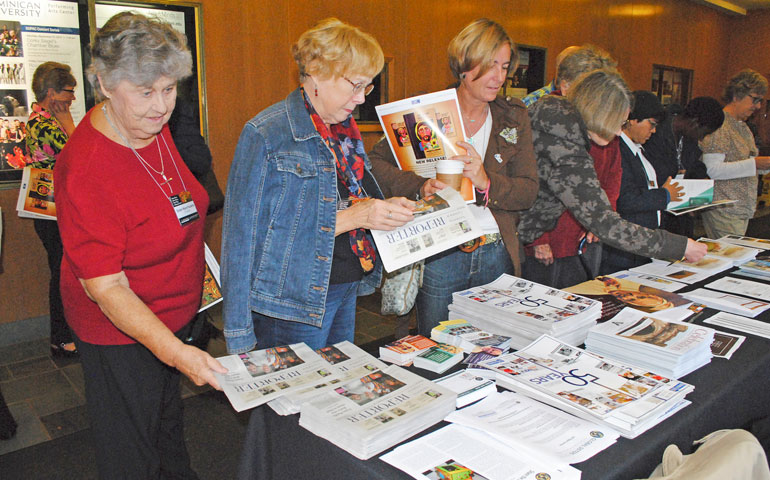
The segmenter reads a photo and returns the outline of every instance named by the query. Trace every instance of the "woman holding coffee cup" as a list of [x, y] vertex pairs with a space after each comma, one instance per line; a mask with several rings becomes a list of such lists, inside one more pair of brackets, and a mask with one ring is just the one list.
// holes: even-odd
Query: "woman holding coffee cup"
[[421, 334], [428, 335], [434, 326], [446, 319], [453, 292], [491, 282], [503, 273], [520, 274], [519, 243], [517, 230], [518, 212], [531, 206], [537, 194], [538, 180], [530, 126], [526, 108], [519, 100], [497, 97], [509, 72], [515, 70], [517, 59], [515, 45], [501, 25], [488, 19], [479, 19], [466, 26], [450, 43], [448, 50], [450, 68], [457, 81], [457, 95], [468, 141], [456, 142], [467, 153], [452, 157], [449, 163], [440, 162], [437, 178], [427, 181], [413, 173], [399, 170], [386, 140], [380, 140], [369, 155], [373, 165], [373, 171], [386, 195], [413, 197], [418, 193], [428, 195], [447, 186], [447, 175], [456, 179], [459, 168], [450, 162], [459, 162], [462, 177], [470, 179], [476, 191], [477, 202], [470, 206], [482, 225], [484, 235], [473, 241], [430, 257], [426, 261], [422, 286], [417, 298], [418, 327]]

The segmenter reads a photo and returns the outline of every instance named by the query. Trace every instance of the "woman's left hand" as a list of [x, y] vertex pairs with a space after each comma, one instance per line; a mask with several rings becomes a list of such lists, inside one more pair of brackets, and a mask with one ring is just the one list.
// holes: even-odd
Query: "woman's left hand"
[[351, 207], [337, 212], [337, 217], [335, 235], [359, 228], [382, 230], [390, 231], [405, 224], [413, 219], [414, 202], [403, 197], [392, 197], [386, 200], [374, 199], [368, 199], [355, 202]]
[[216, 359], [206, 352], [190, 345], [183, 344], [179, 348], [174, 357], [173, 364], [180, 372], [186, 376], [198, 386], [208, 384], [218, 390], [222, 390], [213, 372], [224, 374], [229, 371]]
[[465, 165], [463, 171], [463, 176], [470, 179], [474, 186], [478, 189], [483, 190], [487, 188], [489, 179], [483, 165], [483, 160], [479, 154], [471, 144], [463, 141], [458, 141], [457, 145], [466, 150], [466, 154], [453, 156], [451, 159], [464, 161]]

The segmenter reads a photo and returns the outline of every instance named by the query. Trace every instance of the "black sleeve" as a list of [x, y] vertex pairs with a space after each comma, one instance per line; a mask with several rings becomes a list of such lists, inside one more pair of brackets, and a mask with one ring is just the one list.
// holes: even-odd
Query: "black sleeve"
[[211, 153], [200, 132], [200, 127], [198, 122], [197, 107], [185, 100], [178, 98], [175, 108], [169, 121], [169, 129], [175, 144], [184, 162], [198, 180], [211, 169], [212, 158]]

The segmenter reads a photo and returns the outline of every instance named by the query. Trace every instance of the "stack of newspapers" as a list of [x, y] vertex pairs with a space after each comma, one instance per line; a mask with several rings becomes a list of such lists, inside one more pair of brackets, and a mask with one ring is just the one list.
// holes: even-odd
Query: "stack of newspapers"
[[383, 370], [374, 371], [368, 374], [339, 384], [332, 389], [318, 393], [311, 401], [302, 404], [299, 424], [316, 435], [326, 439], [360, 459], [367, 459], [404, 440], [438, 422], [455, 409], [456, 393], [397, 366], [393, 365]]
[[628, 438], [634, 438], [691, 403], [684, 398], [694, 387], [688, 384], [670, 379], [660, 374], [591, 353], [548, 336], [543, 336], [524, 349], [495, 358], [483, 363], [486, 368], [495, 371], [498, 385], [551, 405], [573, 415], [608, 426]]
[[444, 343], [460, 347], [464, 351], [469, 353], [481, 350], [484, 347], [494, 347], [506, 352], [509, 349], [511, 340], [510, 337], [492, 334], [482, 330], [463, 319], [456, 319], [439, 322], [441, 323], [432, 329], [430, 338], [437, 342]]
[[334, 345], [321, 348], [315, 351], [326, 361], [325, 369], [331, 374], [326, 377], [324, 382], [295, 390], [268, 402], [268, 406], [281, 415], [287, 415], [299, 413], [301, 404], [314, 398], [322, 391], [342, 382], [359, 378], [376, 370], [386, 369], [387, 365], [348, 341], [345, 341]]
[[711, 344], [714, 338], [714, 329], [690, 323], [681, 323], [662, 320], [627, 307], [609, 321], [593, 327], [589, 332], [585, 344], [588, 351], [651, 370], [667, 377], [678, 378], [685, 375], [710, 362], [712, 357]]
[[509, 275], [503, 274], [492, 283], [453, 293], [453, 301], [449, 308], [449, 319], [463, 318], [482, 330], [496, 334], [511, 337], [511, 348], [517, 349], [525, 346], [542, 335], [547, 334], [572, 344], [583, 344], [588, 330], [594, 325], [601, 314], [601, 303], [576, 294], [556, 289]]

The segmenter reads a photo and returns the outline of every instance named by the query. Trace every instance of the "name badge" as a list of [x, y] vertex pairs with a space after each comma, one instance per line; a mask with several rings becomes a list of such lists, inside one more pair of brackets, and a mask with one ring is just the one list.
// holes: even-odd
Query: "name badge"
[[176, 195], [171, 196], [170, 200], [176, 215], [181, 226], [184, 226], [197, 220], [200, 218], [189, 191], [183, 191]]

